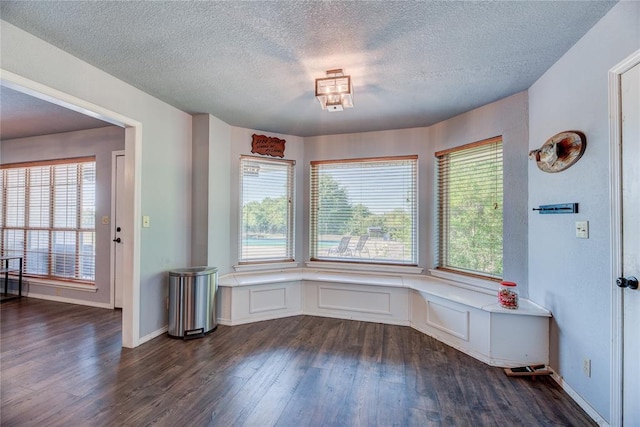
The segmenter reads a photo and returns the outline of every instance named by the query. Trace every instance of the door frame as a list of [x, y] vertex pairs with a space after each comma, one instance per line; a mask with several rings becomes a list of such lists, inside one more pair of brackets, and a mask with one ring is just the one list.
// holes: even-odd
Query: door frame
[[[112, 157], [111, 168], [112, 172], [111, 177], [111, 194], [110, 233], [110, 239], [113, 241], [116, 237], [115, 230], [117, 215], [116, 207], [118, 202], [117, 183], [118, 179], [117, 174], [118, 173], [117, 166], [117, 157], [124, 156], [126, 161], [126, 157], [125, 150], [116, 150], [112, 152]], [[115, 289], [116, 285], [115, 282], [116, 252], [116, 245], [111, 244], [110, 257], [110, 304], [111, 308], [115, 308]], [[120, 200], [122, 200], [123, 195], [120, 193]]]
[[621, 108], [621, 75], [640, 63], [640, 49], [609, 70], [608, 78], [609, 86], [610, 154], [611, 227], [611, 269], [610, 273], [611, 301], [611, 334], [612, 338], [611, 355], [610, 410], [610, 426], [622, 425], [623, 407], [622, 408], [623, 396], [622, 380], [623, 376], [623, 303], [622, 292], [615, 284], [616, 278], [622, 275], [622, 241], [621, 237], [622, 225], [621, 187], [622, 183], [621, 174], [622, 113]]
[[0, 85], [95, 118], [107, 122], [125, 129], [125, 164], [124, 191], [123, 200], [125, 204], [123, 222], [124, 265], [123, 278], [122, 347], [134, 348], [140, 344], [140, 247], [141, 225], [135, 218], [140, 218], [141, 206], [141, 180], [142, 126], [140, 122], [98, 105], [86, 101], [82, 99], [0, 68]]

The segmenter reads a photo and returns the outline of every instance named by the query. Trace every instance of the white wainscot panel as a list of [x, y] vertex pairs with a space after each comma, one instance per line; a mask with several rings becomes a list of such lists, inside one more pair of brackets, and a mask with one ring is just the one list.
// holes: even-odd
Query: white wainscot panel
[[379, 286], [355, 285], [343, 285], [336, 283], [329, 283], [304, 281], [304, 313], [313, 315], [379, 322], [404, 325], [408, 325], [408, 290], [404, 288], [398, 288]]
[[279, 288], [267, 289], [250, 289], [249, 297], [250, 314], [272, 311], [282, 310], [287, 308], [287, 287], [280, 287]]
[[492, 313], [491, 324], [491, 350], [492, 364], [498, 366], [522, 366], [534, 364], [547, 364], [549, 352], [549, 318], [540, 316], [517, 316], [499, 313]]
[[490, 334], [489, 332], [490, 314], [482, 310], [454, 302], [429, 294], [413, 290], [411, 294], [411, 323], [412, 327], [449, 345], [473, 357], [486, 363], [490, 362], [489, 351]]
[[385, 290], [377, 291], [372, 291], [357, 289], [343, 289], [332, 286], [324, 286], [320, 285], [318, 288], [318, 307], [324, 309], [329, 309], [351, 311], [356, 311], [366, 313], [391, 315], [391, 293]]
[[218, 287], [217, 296], [216, 307], [217, 311], [216, 315], [217, 317], [218, 323], [225, 325], [231, 325], [232, 323], [231, 311], [232, 307], [232, 298], [233, 288], [227, 287]]
[[260, 285], [229, 287], [220, 287], [221, 297], [221, 303], [230, 305], [230, 310], [222, 310], [219, 317], [220, 324], [234, 325], [302, 314], [302, 307], [300, 286], [299, 282], [285, 282]]
[[469, 311], [466, 309], [461, 309], [444, 305], [431, 301], [427, 301], [426, 320], [426, 324], [433, 327], [441, 330], [466, 341], [469, 339]]

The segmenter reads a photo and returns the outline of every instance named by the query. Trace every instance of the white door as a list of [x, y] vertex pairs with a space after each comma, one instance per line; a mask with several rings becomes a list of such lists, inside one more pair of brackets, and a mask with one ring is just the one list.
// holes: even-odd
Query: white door
[[113, 256], [113, 272], [112, 272], [114, 295], [114, 307], [118, 308], [122, 308], [123, 282], [123, 260], [124, 246], [122, 240], [122, 226], [120, 223], [124, 216], [122, 198], [124, 194], [124, 179], [125, 157], [123, 153], [117, 152], [114, 156], [114, 176], [113, 180], [114, 186], [112, 201], [114, 205], [113, 212], [112, 231], [113, 243], [114, 247], [112, 252]]
[[[622, 181], [622, 279], [634, 277], [640, 279], [640, 63], [632, 68], [621, 75], [621, 110], [622, 120], [621, 138], [622, 142], [621, 157]], [[623, 309], [623, 385], [623, 426], [640, 426], [640, 289], [633, 289], [633, 282], [628, 280], [625, 284], [632, 285], [622, 289]]]

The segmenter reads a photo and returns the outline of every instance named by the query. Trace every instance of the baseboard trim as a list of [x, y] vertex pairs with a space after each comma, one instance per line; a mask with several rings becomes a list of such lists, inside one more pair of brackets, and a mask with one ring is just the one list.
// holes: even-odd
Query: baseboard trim
[[297, 311], [263, 315], [262, 316], [248, 317], [233, 320], [225, 318], [226, 319], [220, 318], [217, 319], [218, 324], [226, 326], [234, 326], [264, 321], [296, 316], [305, 315], [308, 313], [304, 313], [300, 310]]
[[372, 316], [370, 317], [354, 311], [350, 312], [338, 313], [327, 311], [312, 311], [308, 310], [303, 313], [305, 315], [318, 317], [322, 317], [356, 321], [385, 324], [401, 326], [411, 326], [409, 320], [391, 317], [383, 319]]
[[563, 378], [559, 375], [551, 368], [551, 376], [556, 382], [599, 426], [610, 427], [610, 424], [585, 400], [569, 385], [565, 382]]
[[109, 303], [102, 303], [71, 298], [57, 296], [53, 295], [49, 295], [39, 294], [31, 292], [27, 292], [22, 295], [30, 298], [46, 300], [65, 303], [94, 307], [99, 308], [109, 309], [113, 309], [113, 306]]
[[139, 338], [138, 342], [138, 346], [153, 339], [161, 335], [162, 335], [168, 331], [168, 325], [165, 325], [165, 326], [144, 336]]

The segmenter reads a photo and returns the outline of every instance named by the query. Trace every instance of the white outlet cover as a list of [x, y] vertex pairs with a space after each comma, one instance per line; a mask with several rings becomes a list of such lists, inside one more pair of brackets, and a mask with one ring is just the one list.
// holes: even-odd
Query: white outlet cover
[[576, 236], [577, 238], [581, 238], [588, 239], [589, 237], [589, 225], [588, 221], [576, 221], [575, 224], [575, 228]]
[[590, 377], [591, 377], [591, 360], [589, 359], [584, 359], [583, 362], [583, 372], [585, 376]]

